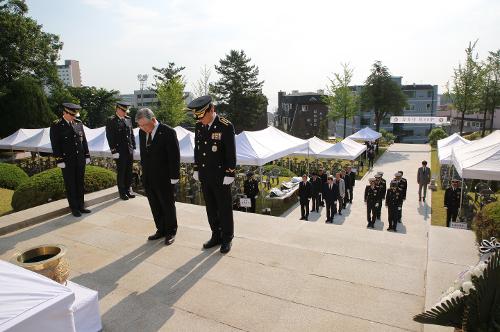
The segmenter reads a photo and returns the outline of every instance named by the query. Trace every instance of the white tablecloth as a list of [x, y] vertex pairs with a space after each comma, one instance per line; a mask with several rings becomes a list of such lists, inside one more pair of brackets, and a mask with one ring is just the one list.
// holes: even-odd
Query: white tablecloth
[[75, 300], [75, 296], [72, 290], [45, 277], [12, 264], [0, 260], [0, 331], [11, 331], [28, 332], [33, 331], [70, 332], [75, 331], [74, 317], [71, 308]]
[[75, 301], [72, 306], [72, 310], [74, 315], [74, 319], [75, 327], [77, 332], [96, 332], [101, 330], [102, 326], [100, 317], [97, 291], [92, 290], [72, 282], [68, 280], [67, 287], [73, 291], [75, 295]]

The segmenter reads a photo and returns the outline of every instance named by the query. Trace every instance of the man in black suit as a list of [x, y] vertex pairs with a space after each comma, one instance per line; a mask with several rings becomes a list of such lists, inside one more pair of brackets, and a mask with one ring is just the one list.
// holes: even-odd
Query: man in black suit
[[444, 206], [447, 212], [446, 219], [446, 226], [449, 227], [451, 222], [457, 222], [458, 211], [460, 206], [461, 192], [461, 188], [459, 188], [459, 184], [460, 180], [456, 179], [452, 179], [452, 186], [446, 189], [444, 197]]
[[120, 198], [124, 200], [135, 197], [135, 195], [131, 193], [130, 189], [132, 181], [132, 176], [133, 154], [136, 147], [134, 134], [133, 131], [132, 120], [127, 115], [130, 104], [125, 102], [117, 102], [115, 114], [107, 119], [106, 128], [106, 136], [113, 158], [116, 162], [117, 174], [117, 184]]
[[63, 103], [63, 116], [52, 124], [50, 128], [50, 137], [53, 154], [56, 159], [57, 166], [62, 169], [62, 173], [64, 181], [66, 194], [72, 214], [76, 217], [80, 217], [82, 213], [90, 213], [90, 211], [84, 207], [84, 183], [85, 165], [90, 163], [90, 158], [88, 146], [82, 122], [76, 118], [79, 116], [80, 106], [72, 103]]
[[202, 245], [206, 249], [220, 245], [220, 252], [224, 254], [230, 252], [234, 235], [234, 224], [232, 206], [231, 186], [235, 177], [236, 159], [235, 132], [232, 123], [215, 112], [215, 107], [210, 96], [203, 96], [192, 100], [187, 107], [192, 111], [197, 122], [195, 129], [194, 168], [193, 179], [200, 180], [205, 201], [208, 220], [212, 233], [210, 240]]
[[256, 210], [256, 198], [259, 193], [258, 181], [254, 178], [254, 173], [252, 172], [248, 172], [247, 174], [247, 178], [244, 183], [244, 193], [246, 197], [250, 198], [251, 202], [250, 212], [255, 214]]
[[325, 200], [327, 220], [326, 218], [325, 223], [333, 223], [334, 216], [336, 213], [336, 202], [339, 198], [339, 189], [338, 184], [333, 181], [333, 176], [328, 176], [327, 183], [323, 184], [323, 189], [322, 191], [324, 200]]
[[309, 199], [311, 198], [312, 194], [312, 187], [311, 183], [307, 181], [307, 175], [303, 174], [305, 175], [302, 175], [302, 180], [299, 184], [299, 187], [298, 192], [301, 209], [301, 216], [300, 220], [308, 220], [309, 210]]
[[[320, 168], [318, 172], [318, 176], [321, 181], [321, 185], [328, 183], [327, 182], [327, 176], [326, 172], [324, 172], [323, 168]], [[322, 206], [322, 208], [325, 204], [324, 205], [324, 200], [321, 193], [320, 194], [320, 199], [319, 197], [320, 202], [320, 206]]]
[[[355, 185], [355, 181], [356, 173], [352, 171], [352, 166], [348, 165], [346, 169], [346, 180], [345, 178], [346, 186], [346, 197], [348, 196], [349, 203], [352, 204], [353, 196], [353, 188]], [[348, 184], [347, 182], [349, 182], [349, 186]]]
[[319, 212], [320, 200], [320, 196], [322, 189], [322, 183], [321, 179], [317, 176], [316, 172], [312, 172], [312, 178], [309, 180], [311, 184], [311, 192], [312, 208], [311, 206], [312, 211]]
[[156, 233], [148, 237], [148, 240], [154, 240], [165, 237], [165, 244], [169, 245], [174, 242], [177, 229], [177, 225], [174, 190], [175, 184], [179, 181], [180, 173], [180, 155], [179, 146], [175, 130], [165, 124], [159, 122], [155, 117], [153, 112], [147, 108], [143, 108], [138, 111], [136, 115], [136, 121], [141, 130], [139, 135], [141, 162], [143, 177], [143, 183], [155, 223], [157, 229]]
[[402, 198], [401, 205], [401, 209], [398, 210], [398, 215], [397, 217], [398, 223], [402, 223], [402, 208], [403, 204], [406, 199], [407, 189], [407, 179], [403, 177], [403, 171], [399, 171], [395, 174], [395, 178], [398, 183], [398, 187], [400, 188], [401, 192], [401, 200]]

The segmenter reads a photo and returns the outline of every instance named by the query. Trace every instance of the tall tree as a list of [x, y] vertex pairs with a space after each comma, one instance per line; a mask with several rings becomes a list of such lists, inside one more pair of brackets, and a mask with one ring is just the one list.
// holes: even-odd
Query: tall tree
[[202, 96], [211, 94], [210, 93], [210, 82], [211, 70], [205, 64], [204, 66], [200, 72], [201, 76], [193, 85], [193, 94], [194, 94], [196, 98]]
[[181, 77], [174, 77], [169, 80], [161, 83], [158, 85], [158, 89], [157, 96], [158, 94], [159, 105], [156, 111], [156, 117], [161, 121], [173, 127], [177, 126], [187, 120], [187, 114], [185, 110], [186, 106], [184, 100], [184, 84]]
[[392, 79], [387, 67], [383, 65], [380, 61], [377, 61], [373, 64], [371, 72], [366, 81], [361, 93], [361, 103], [363, 108], [367, 110], [373, 109], [375, 119], [376, 131], [379, 131], [380, 127], [380, 122], [389, 115], [398, 115], [407, 104], [407, 98], [400, 88]]
[[56, 63], [63, 45], [58, 36], [43, 31], [41, 26], [34, 19], [27, 17], [28, 7], [24, 0], [0, 0], [0, 93], [6, 93], [5, 86], [11, 82], [22, 77], [29, 76], [34, 77], [40, 82], [51, 84], [58, 81]]
[[349, 86], [351, 82], [353, 74], [353, 69], [349, 67], [349, 64], [345, 63], [346, 64], [341, 64], [343, 69], [343, 73], [334, 73], [334, 79], [328, 78], [330, 83], [327, 87], [328, 94], [323, 98], [329, 109], [328, 117], [334, 121], [337, 121], [343, 118], [343, 137], [346, 137], [347, 118], [351, 118], [356, 115], [358, 108], [356, 95]]
[[220, 79], [215, 83], [210, 85], [210, 89], [218, 103], [217, 109], [230, 119], [235, 127], [236, 132], [240, 132], [244, 130], [253, 130], [265, 128], [268, 120], [264, 121], [262, 119], [267, 119], [267, 109], [268, 101], [262, 92], [263, 81], [258, 81], [259, 68], [255, 65], [250, 65], [251, 59], [247, 56], [243, 50], [231, 50], [224, 58], [219, 60], [219, 66], [215, 65], [216, 72], [220, 75]]
[[114, 90], [107, 90], [103, 88], [100, 88], [84, 86], [85, 87], [68, 87], [69, 92], [77, 99], [78, 99], [81, 106], [86, 112], [86, 117], [82, 117], [90, 128], [105, 126], [107, 117], [111, 116], [115, 111], [115, 104], [117, 100], [118, 91]]
[[153, 84], [154, 88], [157, 90], [159, 86], [163, 83], [167, 83], [171, 80], [175, 78], [182, 78], [182, 75], [179, 73], [186, 68], [182, 66], [178, 67], [177, 67], [174, 62], [169, 62], [167, 67], [162, 68], [152, 67], [152, 69], [157, 73], [154, 76], [155, 81]]
[[466, 59], [464, 64], [459, 64], [458, 68], [454, 68], [453, 86], [454, 104], [457, 111], [461, 113], [460, 130], [460, 135], [462, 135], [464, 126], [465, 114], [473, 113], [477, 110], [479, 98], [481, 79], [481, 70], [477, 60], [477, 55], [474, 54], [474, 49], [477, 43], [477, 39], [474, 43], [469, 42], [469, 46], [465, 49], [466, 55]]
[[490, 121], [489, 128], [492, 132], [496, 106], [500, 105], [500, 50], [492, 52], [490, 51], [488, 56], [483, 66], [482, 84], [481, 93], [481, 101], [483, 112], [483, 117], [484, 123], [482, 133], [482, 137], [484, 137], [487, 124], [486, 123], [487, 114], [490, 113]]
[[37, 80], [31, 77], [23, 77], [10, 82], [6, 86], [6, 94], [0, 96], [0, 137], [4, 137], [11, 134], [20, 128], [33, 128], [48, 127], [55, 118], [55, 116], [50, 109], [45, 95], [42, 88]]

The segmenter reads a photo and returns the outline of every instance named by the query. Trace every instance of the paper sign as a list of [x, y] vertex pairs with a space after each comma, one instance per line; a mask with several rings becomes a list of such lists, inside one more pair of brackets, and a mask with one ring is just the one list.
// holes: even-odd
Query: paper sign
[[250, 208], [251, 206], [251, 202], [250, 198], [240, 198], [240, 207], [246, 207]]
[[450, 228], [463, 229], [467, 230], [467, 223], [461, 222], [450, 222]]

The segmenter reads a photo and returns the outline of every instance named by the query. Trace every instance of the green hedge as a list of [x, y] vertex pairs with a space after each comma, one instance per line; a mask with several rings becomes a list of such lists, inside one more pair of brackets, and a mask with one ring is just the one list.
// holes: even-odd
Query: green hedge
[[[66, 197], [61, 169], [57, 168], [53, 168], [35, 175], [18, 187], [13, 196], [12, 201], [12, 206], [15, 211], [23, 210], [29, 208]], [[109, 170], [95, 166], [86, 166], [85, 179], [85, 189], [86, 193], [92, 192], [108, 188], [116, 185], [116, 174]]]
[[473, 221], [472, 227], [476, 234], [476, 240], [479, 244], [484, 238], [488, 240], [492, 237], [497, 237], [495, 238], [500, 239], [500, 200], [489, 204], [484, 207], [479, 213], [477, 213]]
[[[269, 164], [271, 165], [266, 165], [263, 167], [263, 171], [267, 173], [273, 171], [278, 173], [277, 176], [288, 177], [294, 177], [297, 175], [287, 168], [281, 166], [275, 165]], [[279, 170], [279, 174], [278, 172]]]
[[15, 165], [11, 164], [4, 163], [0, 163], [0, 188], [2, 188], [14, 190], [18, 188], [20, 184], [21, 184], [30, 178], [22, 169]]

